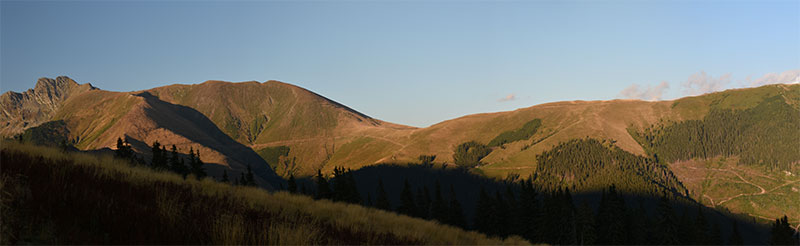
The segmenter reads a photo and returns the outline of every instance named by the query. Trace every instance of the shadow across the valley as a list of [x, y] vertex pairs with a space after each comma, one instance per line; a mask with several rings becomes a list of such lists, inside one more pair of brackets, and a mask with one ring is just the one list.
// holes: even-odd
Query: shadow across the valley
[[[272, 187], [277, 187], [283, 182], [261, 157], [251, 149], [237, 142], [221, 131], [213, 122], [200, 112], [190, 107], [169, 103], [161, 100], [148, 92], [142, 92], [135, 95], [143, 98], [151, 107], [145, 109], [145, 113], [156, 123], [158, 127], [167, 129], [193, 142], [201, 144], [222, 154], [234, 161], [240, 163], [245, 166], [237, 167], [233, 167], [235, 173], [241, 173], [246, 171], [247, 165], [250, 165], [255, 175], [267, 183]], [[217, 169], [224, 168], [220, 165], [219, 167], [215, 166], [209, 166], [210, 171], [217, 173]]]
[[[757, 223], [754, 218], [704, 206], [692, 200], [677, 196], [672, 199], [664, 199], [658, 196], [626, 193], [619, 191], [612, 196], [608, 190], [593, 192], [574, 192], [567, 198], [561, 193], [543, 191], [542, 187], [533, 186], [536, 194], [536, 216], [526, 217], [523, 208], [531, 205], [523, 203], [526, 190], [517, 182], [490, 179], [473, 173], [467, 169], [415, 164], [404, 165], [382, 164], [351, 171], [363, 205], [376, 206], [376, 199], [380, 196], [378, 187], [381, 183], [392, 210], [401, 212], [404, 202], [403, 194], [410, 191], [415, 205], [426, 208], [427, 212], [410, 215], [427, 219], [437, 219], [432, 203], [436, 200], [436, 186], [438, 182], [442, 200], [447, 201], [451, 199], [451, 190], [455, 192], [455, 198], [460, 203], [467, 229], [473, 229], [492, 235], [525, 234], [523, 227], [530, 227], [537, 231], [522, 236], [534, 243], [571, 244], [584, 242], [570, 241], [562, 237], [578, 237], [570, 233], [570, 224], [579, 225], [583, 221], [593, 226], [595, 243], [612, 244], [663, 244], [663, 227], [675, 229], [669, 236], [674, 238], [673, 244], [729, 244], [733, 237], [733, 228], [735, 223], [744, 244], [767, 244], [769, 239], [769, 226]], [[609, 232], [603, 223], [620, 222], [622, 241], [601, 241]], [[297, 183], [311, 196], [316, 195], [315, 177], [298, 179]], [[616, 197], [625, 205], [611, 218], [601, 218], [609, 214], [608, 201]], [[588, 216], [580, 209], [587, 205], [592, 215]], [[486, 216], [502, 218], [493, 222], [486, 222]], [[330, 187], [336, 187], [335, 180], [331, 180]], [[644, 235], [634, 240], [636, 232]], [[410, 189], [404, 192], [406, 180]], [[568, 202], [559, 204], [558, 198]], [[481, 195], [482, 189], [488, 197]], [[702, 216], [698, 217], [698, 211], [702, 211]], [[493, 212], [482, 211], [489, 209]]]

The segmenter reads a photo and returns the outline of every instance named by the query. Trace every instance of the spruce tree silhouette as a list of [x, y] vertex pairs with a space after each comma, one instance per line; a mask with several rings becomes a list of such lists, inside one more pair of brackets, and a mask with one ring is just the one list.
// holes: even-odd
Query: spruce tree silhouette
[[437, 179], [434, 186], [434, 196], [431, 205], [431, 218], [442, 223], [446, 223], [447, 219], [447, 206], [442, 195], [441, 189], [441, 185], [438, 179]]
[[597, 226], [598, 243], [603, 244], [624, 244], [627, 238], [625, 224], [623, 219], [625, 215], [625, 203], [623, 198], [617, 194], [616, 185], [611, 185], [606, 193], [606, 190], [602, 194], [596, 222]]
[[448, 224], [462, 228], [467, 228], [467, 223], [463, 211], [461, 204], [457, 199], [455, 190], [453, 185], [451, 183], [450, 190], [450, 197], [446, 222]]
[[520, 235], [532, 241], [540, 240], [539, 233], [539, 225], [541, 224], [540, 207], [539, 198], [536, 190], [533, 186], [531, 179], [528, 179], [520, 183], [521, 188], [521, 192], [519, 200], [520, 206], [519, 220], [520, 222]]
[[730, 237], [727, 243], [729, 245], [743, 245], [744, 243], [738, 228], [738, 224], [734, 219], [733, 223], [732, 232]]
[[383, 210], [390, 211], [392, 210], [391, 205], [388, 199], [388, 196], [384, 188], [384, 186], [382, 181], [379, 177], [377, 186], [375, 207]]
[[475, 229], [482, 232], [489, 234], [495, 230], [492, 227], [492, 220], [495, 216], [494, 209], [494, 202], [489, 196], [486, 191], [484, 187], [482, 186], [479, 192], [479, 197], [477, 201], [475, 215], [473, 224]]
[[781, 218], [776, 219], [772, 226], [771, 232], [771, 236], [769, 242], [773, 245], [795, 245], [800, 244], [797, 239], [795, 235], [795, 231], [788, 222], [788, 217], [785, 215]]
[[428, 193], [427, 195], [426, 192], [427, 188], [423, 189], [424, 188], [420, 187], [418, 188], [417, 189], [416, 198], [415, 200], [416, 204], [415, 208], [416, 208], [415, 216], [421, 218], [425, 219], [429, 219], [430, 203], [431, 200]]
[[152, 153], [151, 166], [153, 169], [160, 170], [166, 170], [167, 168], [165, 153], [164, 148], [157, 140], [153, 144], [151, 149]]
[[331, 199], [332, 197], [331, 191], [327, 179], [321, 174], [321, 170], [318, 170], [318, 173], [316, 177], [315, 176], [317, 187], [317, 193], [315, 198], [318, 199]]
[[245, 178], [245, 185], [248, 186], [256, 186], [256, 184], [254, 176], [252, 169], [250, 165], [247, 165], [247, 172]]
[[678, 222], [676, 218], [675, 213], [666, 195], [662, 196], [656, 209], [656, 217], [657, 215], [656, 228], [655, 243], [665, 245], [672, 245], [681, 244], [681, 241], [678, 237], [679, 234], [678, 229]]
[[287, 188], [288, 192], [292, 193], [296, 193], [297, 191], [297, 186], [295, 178], [293, 174], [290, 174], [290, 176], [287, 181]]
[[690, 229], [694, 229], [693, 235], [685, 242], [688, 243], [702, 245], [707, 245], [711, 244], [711, 228], [702, 210], [701, 205], [697, 204], [697, 214], [695, 217], [695, 221], [693, 227]]
[[223, 175], [221, 181], [221, 182], [226, 183], [230, 183], [229, 177], [227, 171], [228, 170], [223, 170]]
[[[131, 160], [135, 159], [134, 158], [134, 153], [131, 146], [126, 137], [124, 141], [120, 138], [117, 139], [115, 154], [115, 157], [122, 159]], [[66, 142], [61, 143], [62, 149], [66, 149], [67, 147]]]
[[594, 213], [588, 202], [584, 200], [581, 204], [577, 209], [576, 214], [576, 244], [581, 245], [591, 245], [595, 244], [596, 236], [596, 232], [594, 227], [595, 223], [594, 217]]
[[417, 210], [416, 208], [414, 199], [408, 179], [405, 179], [404, 184], [403, 190], [401, 191], [400, 198], [400, 203], [397, 208], [397, 212], [406, 215], [413, 216]]
[[196, 152], [192, 149], [190, 149], [190, 172], [195, 175], [195, 176], [198, 180], [203, 178], [207, 176], [207, 174], [203, 166], [204, 164], [200, 157], [200, 153], [198, 149]]
[[169, 170], [175, 173], [180, 174], [185, 178], [188, 173], [187, 171], [188, 171], [185, 165], [183, 160], [180, 156], [175, 145], [172, 145], [170, 154], [171, 153], [169, 161]]

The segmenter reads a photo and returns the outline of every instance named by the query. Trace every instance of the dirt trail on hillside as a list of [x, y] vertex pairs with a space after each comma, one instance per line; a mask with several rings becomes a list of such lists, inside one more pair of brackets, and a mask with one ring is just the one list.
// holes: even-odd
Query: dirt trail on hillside
[[712, 198], [706, 194], [703, 194], [703, 197], [708, 198], [710, 200], [712, 207], [715, 207], [716, 205], [713, 199], [714, 198]]
[[[709, 168], [686, 167], [695, 170], [701, 169], [702, 170], [708, 170], [733, 173], [735, 175], [743, 182], [751, 185], [756, 187], [760, 189], [760, 191], [755, 193], [741, 193], [720, 201], [716, 204], [712, 201], [712, 205], [716, 206], [716, 205], [720, 205], [733, 199], [743, 196], [748, 195], [748, 196], [766, 194], [767, 190], [761, 186], [751, 182], [745, 179], [738, 173], [732, 170], [727, 169]], [[710, 201], [712, 199], [709, 196]]]
[[[745, 179], [738, 173], [730, 169], [709, 168], [687, 167], [687, 168], [695, 170], [707, 170], [732, 173], [738, 177], [743, 183], [749, 184], [756, 187], [760, 189], [760, 192], [750, 193], [740, 193], [715, 203], [712, 198], [704, 194], [704, 197], [708, 198], [711, 202], [713, 206], [720, 205], [733, 199], [743, 196], [750, 196], [761, 195], [765, 194], [770, 193], [785, 186], [800, 182], [800, 180], [786, 182], [773, 188], [768, 190], [761, 186], [757, 184], [751, 182]], [[775, 179], [770, 177], [770, 179], [775, 180]], [[763, 176], [762, 174], [758, 176]]]

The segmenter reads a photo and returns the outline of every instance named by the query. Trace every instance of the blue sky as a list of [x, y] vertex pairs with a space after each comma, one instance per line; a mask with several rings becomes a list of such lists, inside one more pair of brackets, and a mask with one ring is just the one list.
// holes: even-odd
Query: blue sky
[[21, 91], [32, 87], [38, 77], [70, 76], [80, 83], [89, 82], [102, 89], [117, 91], [140, 90], [174, 83], [191, 84], [208, 80], [247, 81], [280, 80], [302, 86], [381, 120], [422, 127], [466, 114], [511, 110], [551, 101], [625, 98], [668, 99], [715, 90], [796, 79], [800, 66], [800, 1], [512, 1], [496, 2], [472, 1], [394, 2], [348, 1], [344, 2], [180, 1], [167, 2], [135, 1], [88, 2], [4, 1], [0, 3], [0, 86], [3, 91]]

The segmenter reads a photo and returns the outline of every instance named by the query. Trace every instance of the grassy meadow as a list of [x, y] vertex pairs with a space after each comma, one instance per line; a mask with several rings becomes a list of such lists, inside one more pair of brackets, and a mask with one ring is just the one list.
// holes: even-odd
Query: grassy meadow
[[2, 219], [0, 239], [2, 244], [405, 244], [529, 244], [518, 237], [503, 239], [491, 238], [479, 233], [351, 204], [338, 203], [280, 192], [272, 193], [257, 188], [227, 185], [209, 179], [197, 180], [191, 176], [185, 179], [178, 175], [155, 171], [106, 156], [98, 156], [81, 153], [67, 153], [55, 148], [27, 145], [5, 141], [0, 148], [2, 163], [0, 175], [0, 213]]

